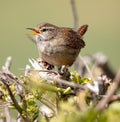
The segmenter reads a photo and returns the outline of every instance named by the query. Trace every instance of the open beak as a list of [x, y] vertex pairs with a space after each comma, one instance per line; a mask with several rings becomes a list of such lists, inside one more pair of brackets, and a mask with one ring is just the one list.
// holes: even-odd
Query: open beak
[[31, 30], [32, 30], [31, 36], [32, 35], [36, 35], [40, 34], [40, 31], [36, 29], [32, 28], [25, 28]]

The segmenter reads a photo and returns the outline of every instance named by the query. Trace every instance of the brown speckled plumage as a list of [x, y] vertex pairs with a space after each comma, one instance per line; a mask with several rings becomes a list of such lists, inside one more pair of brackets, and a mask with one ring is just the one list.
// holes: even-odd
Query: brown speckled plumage
[[81, 35], [77, 32], [72, 29], [73, 28], [60, 27], [47, 23], [37, 25], [34, 29], [30, 29], [37, 32], [36, 34], [32, 36], [32, 39], [36, 41], [38, 49], [39, 52], [42, 59], [52, 65], [56, 65], [59, 66], [64, 65], [71, 66], [76, 59], [82, 47], [83, 48], [85, 45], [85, 43], [81, 37]]

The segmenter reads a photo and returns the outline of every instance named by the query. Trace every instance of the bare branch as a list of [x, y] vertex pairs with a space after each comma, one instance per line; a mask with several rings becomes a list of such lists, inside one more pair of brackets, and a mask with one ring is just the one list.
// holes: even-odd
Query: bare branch
[[9, 71], [12, 61], [12, 57], [8, 56], [10, 57], [7, 57], [5, 64], [2, 68], [3, 70], [3, 72], [5, 72]]
[[5, 80], [1, 78], [0, 80], [1, 80], [4, 85], [5, 85], [7, 89], [11, 99], [14, 105], [20, 114], [22, 115], [22, 110], [20, 106], [19, 106], [17, 101], [14, 96], [10, 88], [9, 87], [9, 86]]
[[11, 122], [11, 118], [8, 106], [5, 107], [6, 120], [7, 122]]
[[90, 69], [88, 66], [88, 65], [82, 57], [81, 55], [80, 58], [84, 64], [87, 70], [89, 75], [92, 79], [93, 81], [94, 79], [94, 78]]
[[78, 16], [75, 4], [75, 0], [71, 0], [71, 5], [73, 17], [74, 25], [74, 29], [77, 30], [78, 24]]
[[0, 81], [5, 85], [7, 90], [8, 90], [9, 95], [13, 103], [13, 104], [21, 116], [25, 121], [26, 122], [31, 122], [28, 117], [24, 117], [24, 115], [22, 113], [22, 109], [19, 105], [12, 92], [10, 88], [9, 87], [9, 86], [6, 81], [7, 80], [5, 80], [1, 78], [0, 77]]
[[97, 105], [95, 109], [99, 111], [102, 111], [109, 102], [111, 99], [111, 98], [114, 94], [118, 88], [120, 84], [120, 71], [119, 71], [116, 76], [114, 80], [113, 79], [113, 84], [110, 89], [109, 88], [106, 94], [106, 97], [101, 100]]
[[25, 72], [25, 76], [27, 76], [29, 74], [30, 70], [30, 66], [28, 65], [26, 65]]
[[10, 73], [10, 68], [12, 61], [12, 57], [9, 56], [6, 60], [6, 61], [3, 67], [2, 66], [3, 74], [6, 78], [6, 79], [9, 78], [13, 81], [14, 81], [20, 85], [24, 86], [22, 85], [23, 81], [21, 79], [16, 76], [11, 72]]
[[56, 82], [60, 84], [66, 85], [66, 86], [78, 89], [82, 90], [86, 90], [89, 89], [85, 86], [77, 84], [73, 82], [71, 82], [57, 78], [47, 77], [48, 80], [51, 80]]
[[7, 102], [0, 101], [0, 122], [11, 122], [11, 119], [8, 107], [9, 105], [9, 103]]
[[110, 67], [107, 57], [101, 53], [96, 53], [96, 54], [92, 56], [94, 57], [90, 57], [94, 59], [92, 59], [94, 62], [94, 64], [92, 68], [93, 70], [96, 66], [101, 68], [103, 70], [104, 74], [106, 74], [109, 78], [114, 79], [115, 77], [115, 73], [111, 67]]
[[113, 95], [110, 100], [109, 103], [119, 100], [120, 102], [120, 94], [116, 94], [118, 95]]

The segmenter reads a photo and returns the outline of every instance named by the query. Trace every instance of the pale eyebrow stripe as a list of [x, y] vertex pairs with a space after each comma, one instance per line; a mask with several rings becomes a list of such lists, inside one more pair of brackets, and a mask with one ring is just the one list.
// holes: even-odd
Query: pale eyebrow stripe
[[41, 30], [44, 29], [56, 29], [53, 27], [42, 27]]

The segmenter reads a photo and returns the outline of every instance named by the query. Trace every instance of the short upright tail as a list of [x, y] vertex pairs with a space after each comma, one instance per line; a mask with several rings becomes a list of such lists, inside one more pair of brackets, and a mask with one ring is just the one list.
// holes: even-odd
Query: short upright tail
[[86, 24], [87, 25], [83, 25], [78, 29], [77, 33], [82, 37], [86, 32], [88, 28], [88, 25]]

